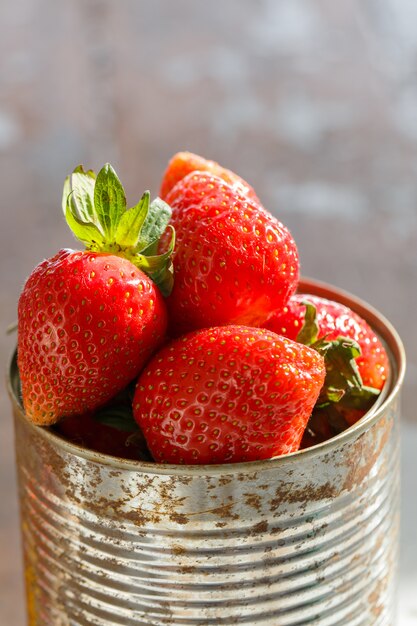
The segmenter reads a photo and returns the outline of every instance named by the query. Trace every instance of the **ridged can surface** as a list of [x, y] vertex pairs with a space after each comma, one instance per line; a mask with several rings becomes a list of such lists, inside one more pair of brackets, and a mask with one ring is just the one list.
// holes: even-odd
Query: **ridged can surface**
[[254, 626], [394, 626], [399, 508], [399, 393], [404, 372], [404, 355], [400, 340], [388, 322], [368, 306], [346, 294], [312, 281], [304, 281], [301, 290], [341, 301], [366, 318], [386, 344], [391, 360], [392, 375], [383, 399], [358, 424], [324, 444], [283, 457], [260, 462], [200, 467], [162, 465], [123, 460], [89, 451], [67, 442], [51, 431], [33, 426], [25, 418], [18, 397], [18, 375], [15, 360], [10, 369], [10, 390], [14, 407], [16, 446], [29, 626], [213, 626], [243, 624]]

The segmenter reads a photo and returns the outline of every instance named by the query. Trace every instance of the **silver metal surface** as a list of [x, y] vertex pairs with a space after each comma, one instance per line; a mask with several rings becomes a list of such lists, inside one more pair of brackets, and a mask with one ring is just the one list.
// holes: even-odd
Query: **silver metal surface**
[[141, 625], [209, 626], [244, 624], [252, 626], [390, 626], [394, 625], [397, 548], [399, 471], [398, 398], [404, 372], [404, 352], [395, 331], [375, 311], [347, 295], [311, 281], [304, 281], [303, 290], [343, 301], [367, 319], [385, 341], [391, 356], [393, 371], [386, 399], [353, 427], [324, 444], [283, 457], [260, 462], [218, 466], [182, 467], [121, 460], [86, 450], [65, 441], [51, 431], [31, 425], [24, 416], [18, 398], [18, 376], [14, 361], [12, 365], [10, 384], [14, 408], [29, 626], [80, 626]]

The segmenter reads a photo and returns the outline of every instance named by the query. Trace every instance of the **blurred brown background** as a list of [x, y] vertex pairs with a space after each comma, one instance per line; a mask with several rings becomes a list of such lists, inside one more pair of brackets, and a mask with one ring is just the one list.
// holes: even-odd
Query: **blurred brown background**
[[[115, 166], [133, 203], [146, 187], [157, 195], [161, 173], [172, 153], [185, 148], [222, 162], [252, 183], [265, 205], [290, 228], [299, 246], [303, 274], [329, 281], [361, 296], [385, 313], [401, 333], [408, 352], [408, 375], [404, 392], [404, 416], [403, 581], [417, 587], [416, 501], [417, 469], [414, 459], [417, 442], [413, 396], [417, 374], [417, 334], [414, 323], [417, 300], [417, 5], [415, 0], [241, 0], [204, 2], [157, 0], [74, 0], [64, 3], [47, 0], [5, 0], [0, 3], [0, 112], [1, 302], [0, 347], [4, 364], [15, 340], [3, 331], [16, 317], [16, 302], [23, 283], [35, 263], [73, 242], [59, 211], [63, 178], [80, 162], [97, 169], [107, 160]], [[24, 624], [10, 413], [5, 389], [1, 390], [0, 624], [15, 626]], [[402, 602], [403, 623], [417, 623], [417, 608]]]

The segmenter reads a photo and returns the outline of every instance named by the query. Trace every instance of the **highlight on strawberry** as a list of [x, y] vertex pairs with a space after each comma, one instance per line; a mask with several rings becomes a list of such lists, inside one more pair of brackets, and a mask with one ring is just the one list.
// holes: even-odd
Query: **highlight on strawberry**
[[157, 254], [158, 240], [167, 227], [171, 212], [168, 205], [159, 198], [150, 203], [149, 192], [145, 192], [137, 204], [128, 210], [123, 188], [113, 168], [108, 163], [96, 174], [78, 167], [64, 182], [63, 209], [68, 224], [75, 235], [86, 247], [85, 251], [62, 250], [36, 267], [25, 284], [18, 305], [18, 362], [24, 408], [29, 419], [43, 425], [55, 423], [62, 417], [94, 410], [108, 401], [138, 375], [145, 362], [165, 337], [167, 316], [163, 295], [171, 291], [173, 279], [171, 258], [174, 242], [172, 227], [168, 250], [163, 254]]

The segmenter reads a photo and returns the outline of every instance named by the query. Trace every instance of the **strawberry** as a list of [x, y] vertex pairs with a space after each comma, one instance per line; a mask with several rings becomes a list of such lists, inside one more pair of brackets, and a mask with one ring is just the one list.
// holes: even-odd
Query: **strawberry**
[[103, 423], [98, 422], [93, 413], [89, 412], [81, 415], [75, 415], [62, 419], [59, 423], [55, 425], [55, 430], [62, 436], [70, 442], [101, 453], [132, 460], [142, 460], [149, 461], [150, 459], [144, 439], [138, 429], [133, 432], [127, 432], [116, 427]]
[[232, 325], [195, 331], [168, 343], [155, 355], [142, 372], [138, 380], [133, 402], [133, 415], [143, 432], [150, 451], [156, 461], [170, 463], [205, 464], [237, 462], [268, 458], [297, 450], [306, 425], [325, 378], [324, 358], [314, 350], [262, 329]]
[[172, 210], [171, 224], [175, 227], [177, 240], [173, 259], [175, 271], [175, 283], [172, 293], [167, 300], [172, 334], [178, 335], [193, 329], [228, 324], [241, 324], [251, 326], [259, 326], [273, 310], [283, 307], [297, 287], [299, 274], [299, 263], [296, 245], [287, 228], [257, 204], [241, 194], [217, 176], [200, 172], [190, 173], [174, 187], [167, 197]]
[[253, 188], [244, 180], [238, 175], [215, 162], [189, 152], [179, 152], [172, 157], [163, 176], [160, 191], [160, 198], [165, 199], [176, 184], [188, 174], [195, 171], [203, 171], [217, 176], [221, 178], [240, 193], [259, 203], [259, 201]]
[[384, 385], [389, 372], [389, 362], [387, 354], [381, 342], [365, 320], [343, 304], [313, 295], [295, 294], [282, 311], [277, 311], [270, 316], [264, 326], [275, 332], [319, 350], [327, 360], [326, 390], [332, 390], [329, 396], [320, 398], [311, 418], [302, 443], [303, 448], [325, 440], [341, 432], [358, 421], [374, 403]]
[[105, 403], [137, 376], [147, 360], [163, 339], [167, 326], [166, 309], [160, 289], [168, 294], [172, 283], [170, 249], [165, 255], [154, 256], [157, 241], [169, 221], [170, 211], [166, 204], [159, 200], [149, 203], [149, 192], [145, 193], [135, 207], [127, 210], [123, 188], [111, 165], [106, 165], [97, 176], [78, 167], [64, 185], [63, 206], [67, 221], [76, 236], [87, 245], [84, 251], [63, 250], [34, 269], [24, 287], [18, 304], [18, 359], [24, 408], [29, 419], [40, 425], [50, 425], [64, 416], [77, 415], [94, 410]]
[[74, 415], [63, 419], [55, 425], [54, 430], [71, 442], [89, 449], [105, 454], [133, 460], [151, 460], [144, 438], [133, 417], [131, 403], [130, 390], [125, 390], [113, 399], [105, 406], [95, 412], [90, 412], [80, 415]]
[[283, 310], [279, 310], [273, 313], [266, 322], [265, 327], [289, 338], [295, 340], [304, 322], [306, 307], [302, 302], [307, 301], [314, 305], [316, 310], [318, 329], [318, 339], [325, 336], [329, 340], [335, 339], [340, 336], [348, 337], [356, 341], [359, 345], [361, 352], [356, 361], [363, 384], [381, 390], [389, 373], [389, 360], [386, 352], [381, 342], [365, 320], [343, 304], [313, 295], [296, 294], [292, 297]]

